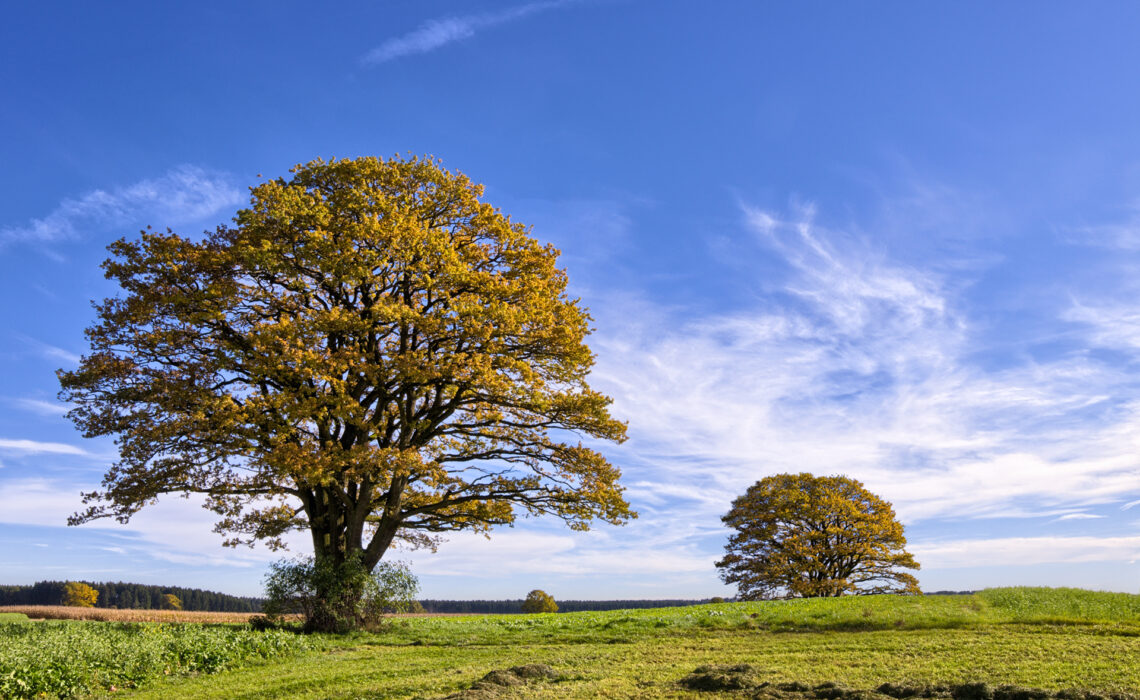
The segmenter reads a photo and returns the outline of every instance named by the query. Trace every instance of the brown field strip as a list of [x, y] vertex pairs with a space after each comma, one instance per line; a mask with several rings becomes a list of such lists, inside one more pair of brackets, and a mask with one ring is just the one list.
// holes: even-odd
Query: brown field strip
[[86, 608], [63, 606], [0, 606], [0, 613], [21, 613], [32, 619], [63, 620], [80, 620], [134, 622], [222, 623], [245, 623], [256, 613], [243, 613], [161, 610], [97, 608]]

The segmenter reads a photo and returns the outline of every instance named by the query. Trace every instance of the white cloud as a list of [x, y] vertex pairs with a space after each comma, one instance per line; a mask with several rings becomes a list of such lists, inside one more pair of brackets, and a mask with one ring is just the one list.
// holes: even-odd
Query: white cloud
[[65, 403], [35, 399], [22, 398], [13, 400], [15, 404], [24, 410], [44, 416], [62, 416], [68, 412], [73, 406], [69, 404]]
[[631, 441], [612, 452], [642, 510], [670, 510], [678, 519], [714, 522], [752, 481], [773, 473], [805, 471], [853, 476], [894, 503], [904, 524], [936, 518], [1052, 517], [1085, 507], [1116, 502], [1140, 492], [1140, 391], [1123, 368], [1097, 363], [1078, 352], [1045, 363], [1023, 360], [994, 368], [979, 367], [972, 359], [985, 346], [979, 330], [938, 273], [893, 262], [858, 238], [815, 225], [810, 207], [788, 220], [772, 212], [745, 208], [745, 220], [762, 245], [785, 263], [786, 279], [769, 281], [752, 308], [696, 319], [644, 302], [608, 297], [605, 305], [593, 304], [600, 331], [591, 344], [600, 356], [593, 383], [615, 399], [615, 414], [630, 421]]
[[[263, 548], [226, 548], [221, 546], [222, 538], [211, 530], [216, 517], [201, 507], [202, 499], [196, 495], [187, 499], [171, 496], [162, 498], [158, 504], [148, 506], [133, 517], [128, 525], [121, 525], [111, 520], [100, 520], [84, 525], [83, 529], [96, 530], [121, 536], [120, 544], [101, 547], [107, 551], [123, 554], [144, 554], [158, 560], [193, 566], [214, 566], [244, 569], [261, 566], [284, 555]], [[0, 522], [47, 527], [66, 526], [68, 517], [83, 508], [80, 492], [96, 490], [93, 484], [76, 484], [59, 480], [36, 477], [0, 481], [0, 491], [4, 496], [5, 507], [0, 514]], [[299, 536], [295, 541], [297, 552], [304, 552], [305, 538]]]
[[410, 55], [426, 53], [451, 43], [472, 37], [477, 31], [517, 20], [547, 10], [570, 4], [580, 0], [548, 0], [529, 3], [500, 12], [429, 20], [416, 29], [402, 36], [390, 39], [366, 54], [361, 61], [367, 65], [375, 65]]
[[1096, 304], [1074, 301], [1062, 316], [1064, 320], [1083, 325], [1088, 329], [1087, 338], [1091, 346], [1124, 350], [1140, 350], [1140, 309], [1131, 305], [1108, 302]]
[[41, 350], [45, 356], [54, 359], [60, 360], [66, 363], [74, 365], [78, 365], [81, 359], [80, 355], [68, 351], [57, 347], [45, 344], [41, 346]]
[[0, 452], [23, 454], [58, 454], [87, 456], [91, 453], [76, 446], [61, 443], [49, 442], [43, 442], [25, 439], [8, 439], [0, 438]]
[[[629, 497], [643, 517], [618, 530], [604, 526], [588, 533], [554, 532], [543, 523], [496, 531], [490, 541], [474, 534], [453, 535], [435, 555], [413, 551], [416, 572], [435, 580], [480, 580], [493, 597], [508, 594], [495, 587], [511, 577], [539, 580], [545, 574], [571, 585], [586, 578], [653, 582], [657, 596], [711, 588], [725, 533], [718, 520], [747, 485], [766, 475], [786, 471], [852, 475], [893, 503], [904, 524], [989, 518], [1038, 518], [1058, 537], [1008, 537], [1001, 519], [985, 524], [994, 537], [944, 542], [911, 538], [910, 548], [922, 562], [924, 577], [941, 568], [1134, 560], [1138, 538], [1110, 532], [1101, 537], [1083, 536], [1089, 527], [1107, 531], [1115, 522], [1098, 516], [1096, 506], [1134, 508], [1140, 495], [1140, 383], [1130, 375], [1129, 363], [1100, 363], [1082, 349], [1107, 343], [1134, 360], [1140, 358], [1140, 340], [1110, 333], [1130, 311], [1080, 316], [1066, 309], [1063, 320], [1080, 323], [1071, 338], [1079, 350], [1036, 360], [1025, 354], [985, 366], [975, 360], [986, 349], [984, 333], [954, 288], [936, 271], [894, 261], [858, 237], [817, 225], [808, 207], [790, 216], [745, 208], [749, 235], [781, 264], [784, 278], [770, 273], [750, 306], [697, 318], [685, 309], [667, 308], [606, 290], [605, 300], [591, 303], [600, 331], [589, 341], [599, 358], [592, 384], [615, 398], [614, 413], [630, 422], [630, 442], [602, 448], [624, 471]], [[177, 563], [245, 569], [281, 556], [261, 550], [223, 550], [210, 528], [213, 518], [193, 501], [170, 499], [139, 514], [125, 531], [137, 539], [122, 547]], [[11, 521], [60, 524], [79, 506], [76, 486], [2, 483]], [[1063, 536], [1076, 525], [1082, 536]], [[301, 536], [296, 552], [309, 551]]]
[[1118, 537], [1021, 537], [961, 540], [914, 545], [908, 548], [926, 568], [952, 568], [990, 566], [1022, 566], [1053, 563], [1126, 562], [1140, 557], [1140, 536]]
[[1140, 251], [1140, 203], [1133, 203], [1124, 219], [1108, 223], [1093, 225], [1073, 227], [1066, 232], [1066, 236], [1069, 242], [1121, 251]]
[[[513, 529], [495, 531], [489, 539], [472, 533], [451, 534], [437, 553], [413, 552], [403, 558], [412, 558], [416, 572], [428, 576], [498, 578], [505, 576], [521, 576], [531, 580], [545, 576], [552, 578], [648, 576], [665, 581], [670, 577], [697, 574], [706, 579], [713, 578], [715, 556], [700, 550], [692, 540], [701, 529], [658, 519], [635, 521], [620, 529], [606, 527], [587, 532], [553, 531], [553, 524], [533, 530]], [[399, 559], [401, 553], [393, 553], [392, 558]]]
[[242, 201], [242, 191], [232, 184], [228, 176], [187, 165], [172, 170], [159, 178], [143, 180], [134, 184], [109, 190], [95, 190], [75, 199], [64, 199], [54, 211], [42, 218], [33, 220], [23, 225], [0, 228], [0, 243], [27, 241], [52, 242], [80, 237], [87, 230], [126, 226], [142, 227], [150, 224], [158, 228], [196, 222], [232, 208]]
[[15, 337], [27, 345], [33, 348], [39, 355], [48, 360], [61, 362], [71, 365], [78, 365], [81, 360], [81, 356], [77, 354], [21, 334], [15, 334]]
[[68, 516], [81, 507], [80, 487], [42, 478], [0, 480], [0, 490], [4, 495], [5, 506], [0, 516], [3, 522], [17, 524], [43, 526], [66, 526]]

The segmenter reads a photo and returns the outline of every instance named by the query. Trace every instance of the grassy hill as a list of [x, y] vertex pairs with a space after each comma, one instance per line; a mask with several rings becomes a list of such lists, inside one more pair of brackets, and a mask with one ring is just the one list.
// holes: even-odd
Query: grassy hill
[[[1041, 700], [1069, 688], [1058, 697], [1083, 700], [1140, 693], [1140, 596], [1061, 589], [1014, 588], [986, 590], [969, 596], [867, 597], [715, 604], [678, 608], [535, 615], [400, 618], [381, 634], [305, 638], [303, 645], [275, 641], [270, 653], [252, 652], [211, 669], [216, 674], [151, 681], [166, 672], [136, 675], [131, 682], [150, 686], [128, 696], [143, 698], [377, 698], [512, 697], [562, 698], [625, 697], [726, 698], [730, 697], [883, 698], [923, 692], [980, 700]], [[44, 625], [96, 625], [123, 636], [117, 647], [106, 639], [92, 649], [116, 648], [113, 659], [94, 660], [91, 690], [108, 689], [109, 664], [130, 664], [131, 640], [146, 637], [135, 625], [61, 622], [0, 624], [0, 679], [13, 672], [9, 658], [38, 658], [40, 664], [67, 663], [72, 669], [82, 665], [83, 645], [70, 645], [69, 658], [56, 660], [56, 645], [45, 632], [15, 636], [9, 630]], [[535, 671], [535, 681], [505, 670], [524, 666]], [[255, 637], [230, 642], [253, 649]], [[1007, 683], [1024, 687], [1020, 690], [993, 690]], [[157, 659], [162, 655], [152, 646], [146, 653]], [[17, 646], [39, 657], [16, 654]], [[184, 670], [165, 666], [174, 677]], [[120, 683], [115, 697], [126, 695]]]

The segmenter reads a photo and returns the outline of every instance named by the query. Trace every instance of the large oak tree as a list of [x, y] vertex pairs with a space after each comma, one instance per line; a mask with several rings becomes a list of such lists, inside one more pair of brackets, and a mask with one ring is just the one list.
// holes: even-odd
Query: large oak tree
[[717, 563], [723, 581], [736, 584], [742, 599], [836, 596], [845, 594], [920, 593], [916, 578], [903, 570], [921, 568], [907, 551], [903, 527], [896, 518], [891, 504], [867, 490], [859, 481], [842, 476], [816, 477], [809, 473], [772, 475], [754, 483], [721, 520], [734, 531], [726, 547], [726, 556]]
[[556, 265], [558, 250], [535, 241], [526, 228], [480, 200], [482, 187], [428, 159], [360, 159], [297, 165], [290, 179], [275, 179], [251, 188], [251, 206], [238, 212], [233, 224], [196, 238], [151, 231], [112, 243], [104, 269], [123, 292], [97, 305], [98, 322], [86, 331], [91, 348], [75, 371], [61, 372], [62, 399], [78, 406], [69, 415], [87, 436], [115, 436], [120, 454], [98, 491], [83, 495], [88, 508], [72, 517], [72, 525], [110, 516], [124, 522], [163, 493], [204, 494], [229, 545], [262, 540], [276, 548], [290, 530], [309, 530], [317, 559], [338, 563], [356, 557], [370, 571], [397, 540], [433, 545], [441, 532], [511, 524], [521, 512], [555, 515], [581, 530], [594, 518], [619, 524], [634, 516], [622, 495], [618, 469], [580, 439], [624, 440], [626, 427], [608, 413], [609, 399], [586, 384], [594, 356], [583, 342], [590, 330], [587, 311], [566, 293], [567, 277]]

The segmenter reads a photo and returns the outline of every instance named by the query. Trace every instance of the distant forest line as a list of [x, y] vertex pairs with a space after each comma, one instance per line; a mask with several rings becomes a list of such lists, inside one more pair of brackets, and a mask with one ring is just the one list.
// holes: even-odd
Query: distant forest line
[[[261, 612], [263, 600], [259, 598], [234, 596], [218, 592], [172, 586], [162, 586], [115, 582], [85, 582], [99, 592], [95, 607], [103, 608], [136, 609], [161, 609], [165, 607], [164, 595], [169, 593], [178, 597], [183, 610], [217, 612], [252, 613]], [[43, 581], [28, 585], [0, 585], [0, 605], [59, 605], [63, 602], [65, 581]]]
[[[95, 607], [127, 609], [163, 609], [164, 595], [170, 593], [178, 597], [184, 610], [195, 611], [250, 613], [262, 612], [263, 599], [258, 597], [243, 597], [198, 589], [117, 582], [83, 582], [100, 592]], [[0, 585], [0, 605], [59, 605], [63, 602], [65, 581], [43, 581], [28, 585]], [[420, 601], [425, 612], [447, 614], [521, 614], [523, 600], [453, 600], [428, 599]], [[597, 611], [642, 608], [677, 607], [708, 603], [711, 599], [671, 599], [663, 600], [557, 600], [560, 612]]]
[[[735, 598], [717, 598], [699, 599], [660, 599], [588, 600], [563, 600], [555, 598], [559, 612], [605, 611], [627, 609], [642, 609], [691, 606], [719, 602], [734, 602]], [[510, 614], [521, 613], [522, 599], [516, 600], [419, 600], [425, 612], [445, 614]], [[944, 590], [925, 594], [928, 595], [971, 595], [976, 591], [954, 591]]]
[[[163, 609], [164, 595], [170, 592], [179, 598], [183, 610], [198, 611], [248, 613], [261, 612], [264, 599], [257, 597], [244, 597], [197, 589], [116, 582], [104, 583], [85, 582], [100, 592], [95, 607], [127, 609]], [[559, 612], [599, 611], [690, 606], [725, 600], [717, 598], [686, 599], [564, 600], [556, 599]], [[452, 614], [521, 614], [523, 600], [456, 600], [427, 599], [419, 601], [427, 613]], [[43, 581], [28, 585], [0, 585], [0, 605], [61, 605], [64, 595], [65, 581]], [[974, 591], [937, 591], [926, 595], [955, 595], [970, 594]]]
[[[627, 600], [563, 600], [555, 598], [559, 612], [601, 611], [625, 609], [680, 607], [709, 603], [712, 599]], [[447, 614], [522, 614], [523, 599], [515, 600], [420, 600], [425, 612]]]

